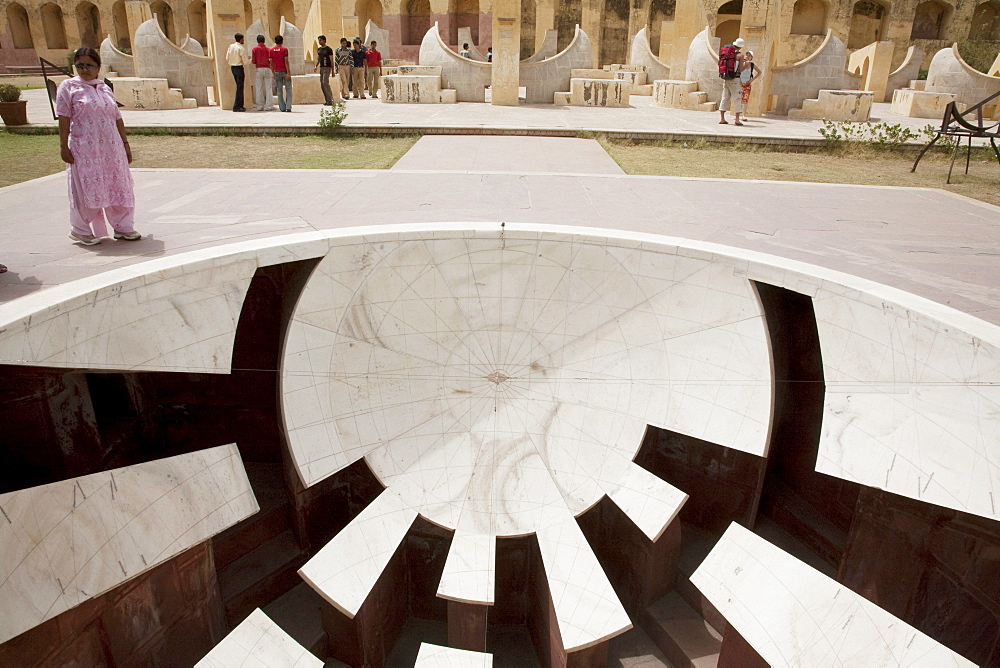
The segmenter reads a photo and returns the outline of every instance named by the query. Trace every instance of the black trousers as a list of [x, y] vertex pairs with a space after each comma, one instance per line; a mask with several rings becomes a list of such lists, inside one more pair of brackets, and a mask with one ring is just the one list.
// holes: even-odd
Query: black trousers
[[233, 108], [233, 112], [244, 108], [244, 92], [245, 72], [244, 68], [241, 64], [240, 66], [231, 66], [231, 70], [235, 81], [236, 87]]

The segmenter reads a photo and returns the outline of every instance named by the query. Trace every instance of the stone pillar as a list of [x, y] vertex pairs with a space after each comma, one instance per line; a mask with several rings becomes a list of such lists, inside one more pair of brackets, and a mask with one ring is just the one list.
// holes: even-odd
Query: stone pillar
[[[663, 20], [661, 24], [660, 39], [657, 48], [657, 56], [660, 60], [669, 65], [672, 57], [672, 46], [674, 42], [674, 21]], [[683, 73], [678, 75], [671, 69], [671, 77], [675, 79], [683, 79]]]
[[492, 105], [513, 106], [518, 105], [519, 68], [520, 54], [520, 26], [521, 16], [520, 0], [493, 0], [493, 60], [491, 84]]
[[601, 64], [600, 59], [600, 48], [602, 41], [602, 32], [601, 28], [602, 18], [603, 0], [582, 0], [581, 7], [581, 29], [589, 36], [592, 49], [593, 65], [596, 68], [600, 68]]
[[671, 66], [671, 77], [675, 79], [684, 79], [686, 71], [688, 51], [692, 40], [700, 32], [706, 28], [706, 18], [703, 0], [685, 0], [676, 4], [670, 51], [670, 60], [665, 62]]
[[[215, 94], [216, 104], [221, 108], [231, 108], [232, 102], [235, 92], [235, 84], [230, 67], [225, 57], [228, 48], [237, 32], [243, 32], [248, 24], [244, 14], [242, 0], [206, 0], [207, 42], [206, 47], [208, 55], [214, 56], [215, 78]], [[252, 106], [251, 81], [244, 81], [244, 106]], [[244, 41], [249, 53], [249, 40], [245, 39]]]
[[125, 7], [129, 36], [129, 42], [134, 49], [136, 31], [141, 24], [153, 18], [149, 3], [142, 0], [125, 0]]

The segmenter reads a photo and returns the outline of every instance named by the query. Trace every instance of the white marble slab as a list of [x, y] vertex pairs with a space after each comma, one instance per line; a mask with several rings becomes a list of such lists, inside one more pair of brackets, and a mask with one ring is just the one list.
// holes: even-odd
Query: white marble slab
[[537, 538], [563, 645], [567, 652], [585, 649], [629, 630], [632, 625], [613, 588], [572, 514], [564, 513], [561, 521], [538, 532]]
[[299, 574], [325, 599], [350, 618], [355, 616], [403, 539], [418, 514], [403, 504], [399, 497], [389, 491], [384, 491], [373, 501], [348, 525], [299, 570]]
[[196, 452], [0, 495], [0, 613], [0, 643], [7, 640], [134, 577], [255, 513], [258, 508], [235, 443]]
[[994, 519], [1000, 517], [1000, 345], [898, 305], [851, 290], [823, 288], [813, 297], [823, 358], [826, 393], [817, 471], [916, 499]]
[[946, 666], [971, 666], [975, 665], [854, 592], [788, 554], [734, 522], [692, 576], [691, 581], [765, 661], [774, 666], [895, 666], [939, 668]]
[[329, 243], [315, 233], [286, 236], [288, 247], [270, 239], [187, 253], [111, 271], [49, 289], [29, 298], [0, 305], [0, 363], [71, 368], [220, 373], [230, 372], [233, 343], [243, 301], [253, 275], [259, 267], [323, 255]]
[[495, 580], [496, 542], [494, 535], [478, 534], [459, 530], [454, 534], [437, 591], [437, 596], [447, 599], [468, 603], [492, 605], [494, 601]]
[[237, 666], [244, 668], [320, 668], [325, 664], [299, 644], [261, 610], [257, 608], [204, 657], [196, 666], [200, 668], [230, 668]]
[[414, 666], [421, 668], [490, 668], [493, 664], [492, 654], [458, 649], [425, 643], [421, 643]]

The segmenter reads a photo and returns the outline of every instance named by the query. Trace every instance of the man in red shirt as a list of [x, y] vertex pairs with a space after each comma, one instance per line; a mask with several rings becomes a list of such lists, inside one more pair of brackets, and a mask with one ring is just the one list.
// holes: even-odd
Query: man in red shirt
[[256, 69], [254, 82], [255, 100], [256, 111], [268, 111], [273, 110], [273, 74], [271, 68], [270, 50], [266, 47], [264, 35], [258, 35], [256, 39], [257, 45], [252, 49], [251, 60]]
[[367, 76], [367, 88], [371, 96], [377, 99], [380, 86], [381, 65], [382, 57], [380, 53], [376, 48], [377, 42], [372, 39], [370, 47], [366, 54]]
[[283, 46], [283, 38], [280, 34], [274, 37], [275, 46], [270, 49], [270, 54], [275, 83], [277, 88], [278, 104], [279, 110], [283, 112], [291, 112], [292, 102], [292, 83], [291, 76], [288, 66], [288, 49]]

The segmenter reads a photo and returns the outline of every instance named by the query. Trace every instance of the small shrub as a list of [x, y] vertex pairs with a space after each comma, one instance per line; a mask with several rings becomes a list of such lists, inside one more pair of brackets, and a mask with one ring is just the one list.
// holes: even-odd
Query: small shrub
[[918, 73], [917, 80], [925, 80], [927, 79], [929, 70], [925, 69], [922, 69], [918, 71]]
[[21, 89], [13, 84], [5, 83], [0, 85], [0, 102], [16, 102], [20, 99], [21, 93]]
[[331, 134], [335, 132], [347, 117], [346, 105], [343, 100], [333, 101], [332, 107], [321, 109], [318, 125], [327, 133]]
[[843, 121], [839, 122], [824, 119], [823, 126], [818, 131], [829, 146], [835, 146], [848, 142], [871, 145], [880, 148], [896, 148], [910, 140], [920, 138], [921, 134], [899, 124]]

